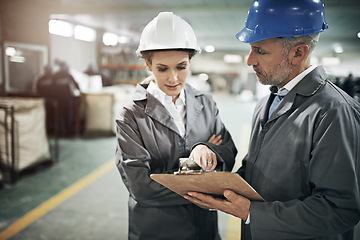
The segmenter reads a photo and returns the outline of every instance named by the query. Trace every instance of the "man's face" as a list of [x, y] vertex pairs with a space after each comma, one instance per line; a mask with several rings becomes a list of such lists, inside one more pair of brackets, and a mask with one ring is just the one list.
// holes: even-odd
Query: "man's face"
[[253, 43], [251, 43], [251, 50], [247, 62], [248, 66], [253, 66], [254, 71], [257, 76], [261, 84], [268, 85], [273, 85], [279, 88], [285, 85], [290, 80], [289, 78], [292, 72], [291, 64], [289, 63], [288, 54], [284, 54], [282, 44], [279, 39], [272, 38]]

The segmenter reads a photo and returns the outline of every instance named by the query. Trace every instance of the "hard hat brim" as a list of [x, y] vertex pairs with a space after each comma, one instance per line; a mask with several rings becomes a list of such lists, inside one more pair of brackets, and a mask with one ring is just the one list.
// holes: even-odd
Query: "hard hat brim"
[[314, 31], [308, 34], [307, 33], [303, 34], [285, 34], [277, 33], [279, 34], [273, 33], [265, 33], [259, 34], [255, 32], [255, 31], [245, 27], [239, 32], [235, 35], [236, 38], [242, 42], [247, 43], [252, 43], [257, 42], [268, 39], [273, 38], [285, 37], [285, 38], [289, 39], [292, 37], [296, 37], [306, 35], [310, 35], [316, 33], [320, 33], [328, 29], [328, 25], [323, 29], [321, 29], [317, 31]]

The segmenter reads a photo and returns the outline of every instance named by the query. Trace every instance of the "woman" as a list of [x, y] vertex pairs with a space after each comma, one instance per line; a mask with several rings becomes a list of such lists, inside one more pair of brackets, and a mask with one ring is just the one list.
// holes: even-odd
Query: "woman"
[[[116, 121], [117, 125], [117, 166], [124, 182], [130, 194], [129, 199], [129, 239], [192, 239], [220, 239], [217, 224], [217, 212], [200, 208], [165, 187], [150, 179], [150, 174], [157, 173], [173, 173], [179, 169], [179, 158], [189, 157], [194, 159], [205, 170], [231, 170], [237, 152], [230, 135], [219, 118], [216, 104], [210, 96], [199, 91], [185, 83], [190, 71], [190, 59], [200, 50], [191, 26], [182, 19], [172, 13], [162, 12], [146, 26], [142, 33], [137, 54], [145, 59], [147, 68], [153, 73], [146, 82], [138, 85], [132, 98], [122, 109]], [[210, 148], [215, 149], [223, 154], [216, 155]], [[207, 142], [207, 146], [196, 144]]]

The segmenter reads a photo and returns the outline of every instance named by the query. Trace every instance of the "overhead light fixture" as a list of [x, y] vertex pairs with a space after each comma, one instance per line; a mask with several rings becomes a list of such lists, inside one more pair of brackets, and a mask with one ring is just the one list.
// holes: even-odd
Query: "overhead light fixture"
[[65, 37], [72, 37], [73, 35], [73, 25], [70, 23], [64, 21], [58, 20], [52, 20], [54, 19], [50, 20], [48, 24], [49, 28], [49, 33]]
[[339, 44], [335, 44], [337, 45], [334, 45], [334, 49], [335, 53], [339, 53], [338, 54], [345, 52], [344, 51], [343, 47]]
[[24, 58], [26, 57], [22, 56], [22, 51], [17, 50], [13, 47], [7, 47], [5, 50], [5, 54], [9, 57], [9, 61], [11, 62], [18, 63], [24, 63], [26, 59]]
[[242, 61], [242, 57], [240, 55], [232, 54], [225, 54], [223, 58], [224, 62], [229, 63], [241, 63]]
[[358, 38], [360, 38], [360, 32], [358, 32], [357, 35]]
[[15, 56], [16, 54], [16, 49], [13, 47], [7, 47], [5, 51], [6, 55], [9, 56]]
[[107, 32], [103, 34], [103, 41], [104, 45], [109, 46], [116, 46], [118, 43], [118, 36], [116, 34], [108, 32]]
[[9, 62], [10, 60], [10, 62], [19, 63], [24, 63], [26, 59], [24, 58], [26, 57], [20, 56], [10, 56]]
[[202, 74], [199, 74], [199, 79], [202, 81], [207, 81], [209, 78], [208, 74], [204, 73], [200, 73]]
[[75, 39], [90, 42], [95, 41], [96, 37], [96, 32], [94, 29], [80, 25], [76, 25], [74, 29], [74, 35]]
[[204, 46], [206, 47], [204, 48], [206, 52], [211, 53], [215, 51], [215, 47], [212, 45], [206, 45], [208, 46]]

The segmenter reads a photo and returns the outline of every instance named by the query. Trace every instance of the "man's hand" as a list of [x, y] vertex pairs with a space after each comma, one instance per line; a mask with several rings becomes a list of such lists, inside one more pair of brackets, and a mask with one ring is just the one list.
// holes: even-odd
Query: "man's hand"
[[230, 190], [225, 190], [224, 195], [226, 199], [221, 199], [212, 197], [212, 196], [195, 192], [189, 192], [188, 195], [185, 195], [184, 198], [203, 208], [208, 209], [216, 209], [242, 219], [242, 220], [246, 221], [249, 214], [250, 204], [251, 204], [250, 200]]

